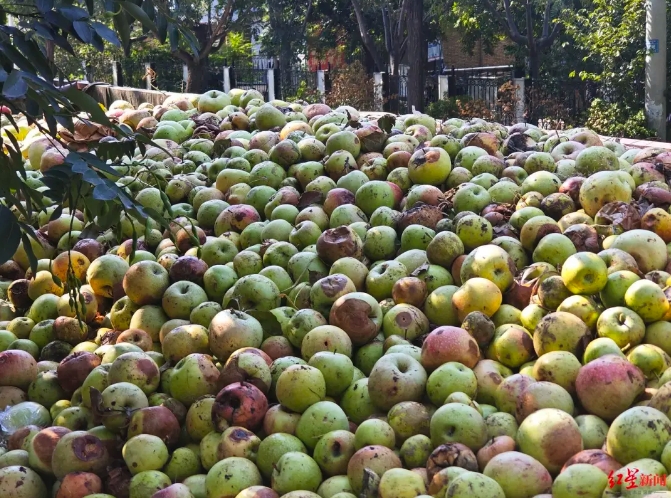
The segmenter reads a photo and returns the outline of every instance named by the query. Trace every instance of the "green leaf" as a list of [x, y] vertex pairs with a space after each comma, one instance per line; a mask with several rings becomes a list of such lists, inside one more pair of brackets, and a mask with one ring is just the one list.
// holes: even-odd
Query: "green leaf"
[[10, 209], [3, 205], [0, 205], [0, 239], [2, 240], [2, 244], [0, 244], [0, 261], [5, 262], [12, 258], [21, 240], [21, 232], [20, 227], [15, 217], [10, 210]]
[[43, 23], [38, 22], [34, 22], [31, 26], [35, 31], [39, 35], [48, 40], [53, 40], [53, 31], [50, 26]]
[[[37, 267], [38, 261], [35, 255], [29, 238], [27, 234], [23, 232], [20, 236], [23, 246], [30, 263], [30, 267], [34, 274], [38, 273], [37, 272]], [[34, 233], [28, 231], [28, 234], [34, 237]], [[19, 223], [16, 221], [15, 219], [15, 223]]]
[[119, 36], [121, 44], [124, 49], [125, 54], [128, 55], [130, 47], [130, 23], [124, 10], [113, 16], [113, 24]]
[[91, 115], [92, 119], [97, 123], [107, 126], [112, 127], [112, 125], [105, 113], [96, 101], [90, 96], [84, 92], [73, 87], [71, 87], [63, 92], [64, 96], [68, 99], [83, 111]]
[[199, 42], [191, 31], [183, 26], [179, 26], [179, 30], [182, 35], [187, 42], [194, 56], [198, 57], [199, 53]]
[[53, 221], [60, 217], [63, 212], [63, 206], [59, 205], [58, 205], [52, 214], [49, 219], [49, 221]]
[[118, 47], [122, 46], [121, 45], [119, 39], [114, 31], [105, 25], [96, 21], [91, 24], [94, 30], [105, 40], [110, 43]]
[[167, 36], [168, 22], [166, 16], [160, 13], [159, 14], [156, 20], [157, 28], [157, 37], [160, 43], [163, 44], [165, 43]]
[[23, 54], [20, 53], [15, 46], [5, 43], [0, 44], [0, 49], [7, 57], [10, 61], [20, 69], [27, 72], [34, 72], [34, 67]]
[[135, 4], [128, 1], [120, 1], [119, 3], [126, 12], [138, 21], [145, 27], [156, 34], [157, 28], [154, 22], [153, 22], [142, 8]]
[[82, 42], [87, 43], [91, 43], [93, 39], [93, 35], [92, 30], [88, 23], [84, 21], [73, 21], [73, 28], [79, 38], [80, 38]]
[[170, 45], [170, 50], [173, 52], [177, 51], [179, 47], [179, 37], [180, 35], [177, 26], [171, 23], [167, 27], [167, 32]]
[[22, 75], [21, 71], [14, 69], [8, 76], [3, 85], [2, 92], [5, 97], [14, 99], [15, 98], [19, 98], [24, 96], [28, 89], [28, 85]]
[[72, 46], [65, 37], [58, 33], [54, 32], [53, 35], [53, 41], [56, 45], [69, 53], [74, 56], [76, 55]]
[[116, 191], [108, 185], [104, 184], [100, 184], [102, 185], [97, 185], [94, 189], [92, 194], [95, 199], [103, 201], [110, 201], [116, 199], [118, 196], [118, 192]]
[[53, 9], [54, 5], [54, 1], [52, 0], [36, 0], [35, 4], [38, 10], [42, 13], [44, 13]]
[[92, 40], [90, 43], [94, 48], [100, 52], [103, 52], [105, 48], [104, 42], [102, 38], [93, 30], [91, 30], [92, 36]]
[[50, 11], [44, 14], [44, 18], [49, 24], [54, 25], [60, 28], [66, 32], [70, 30], [71, 26], [71, 22], [66, 18], [59, 12], [54, 11]]
[[14, 35], [14, 42], [17, 47], [29, 60], [32, 64], [45, 79], [46, 80], [53, 80], [53, 73], [47, 59], [42, 51], [34, 40], [27, 40], [20, 36]]
[[155, 21], [156, 14], [153, 3], [151, 0], [143, 0], [142, 3], [141, 7], [142, 9], [146, 14], [150, 20]]
[[107, 205], [109, 208], [107, 212], [98, 216], [97, 219], [97, 224], [101, 230], [106, 230], [115, 224], [119, 223], [119, 220], [121, 216], [122, 210], [121, 206], [118, 204], [108, 204]]
[[67, 19], [71, 21], [75, 21], [83, 19], [87, 19], [89, 16], [85, 9], [73, 6], [66, 6], [58, 9], [59, 12]]

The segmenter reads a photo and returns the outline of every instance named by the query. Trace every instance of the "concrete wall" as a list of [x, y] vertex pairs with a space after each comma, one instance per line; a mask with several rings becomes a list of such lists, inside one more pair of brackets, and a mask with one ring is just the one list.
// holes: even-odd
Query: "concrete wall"
[[98, 85], [89, 89], [87, 93], [107, 107], [116, 100], [126, 100], [136, 107], [143, 102], [148, 102], [155, 105], [160, 104], [169, 96], [174, 94], [171, 92], [156, 91], [150, 90], [145, 90], [127, 87], [117, 87], [109, 85]]

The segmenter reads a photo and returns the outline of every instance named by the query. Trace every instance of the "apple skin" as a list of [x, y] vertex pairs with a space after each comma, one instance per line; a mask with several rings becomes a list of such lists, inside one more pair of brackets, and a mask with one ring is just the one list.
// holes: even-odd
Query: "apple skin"
[[495, 245], [488, 244], [479, 247], [472, 251], [466, 258], [462, 264], [460, 274], [462, 282], [464, 282], [471, 278], [478, 277], [486, 278], [496, 284], [503, 293], [512, 285], [514, 277], [517, 271], [513, 260], [505, 250]]
[[300, 414], [292, 413], [288, 411], [281, 405], [277, 404], [271, 406], [266, 413], [263, 423], [263, 429], [265, 433], [269, 435], [271, 434], [282, 433], [294, 435], [297, 424], [300, 419]]
[[596, 294], [604, 288], [607, 282], [608, 271], [605, 262], [599, 257], [593, 253], [581, 252], [568, 257], [561, 269], [562, 279], [567, 287], [572, 293], [588, 295]]
[[302, 490], [316, 492], [322, 480], [321, 470], [315, 461], [307, 454], [300, 452], [288, 452], [281, 456], [276, 465], [271, 478], [271, 488], [279, 494], [284, 495], [292, 491]]
[[252, 486], [259, 486], [263, 484], [262, 478], [258, 469], [254, 463], [244, 458], [236, 457], [230, 457], [215, 463], [208, 472], [205, 482], [206, 491], [208, 496], [235, 496], [243, 490]]
[[323, 400], [326, 395], [326, 385], [323, 375], [319, 369], [305, 365], [292, 365], [283, 371], [277, 380], [276, 389], [276, 394], [279, 401], [285, 406], [291, 410], [302, 414], [308, 407], [318, 402]]
[[220, 460], [230, 457], [239, 457], [246, 458], [252, 462], [256, 462], [257, 452], [261, 439], [251, 431], [241, 427], [236, 426], [232, 426], [223, 431], [217, 450], [217, 455]]
[[426, 387], [426, 391], [429, 398], [434, 405], [439, 406], [444, 403], [445, 399], [454, 392], [462, 392], [466, 394], [470, 397], [474, 398], [478, 390], [478, 380], [473, 370], [467, 368], [462, 364], [458, 362], [447, 362], [432, 372], [428, 379]]
[[169, 392], [171, 396], [184, 404], [184, 405], [189, 406], [202, 396], [216, 394], [219, 375], [219, 371], [209, 355], [193, 353], [180, 360], [175, 366], [173, 372], [170, 376], [169, 381]]
[[423, 367], [429, 371], [433, 371], [441, 365], [450, 361], [457, 361], [465, 365], [469, 368], [474, 368], [480, 359], [480, 351], [476, 341], [463, 329], [457, 327], [443, 326], [435, 329], [427, 336], [422, 346], [421, 361]]
[[324, 475], [331, 476], [342, 475], [346, 474], [349, 460], [356, 451], [355, 444], [355, 435], [348, 430], [336, 430], [324, 434], [317, 442], [314, 448], [313, 457], [320, 467]]
[[179, 421], [169, 409], [163, 406], [150, 406], [134, 412], [130, 419], [128, 429], [127, 437], [129, 438], [141, 434], [148, 434], [160, 437], [168, 448], [172, 448], [177, 444], [180, 434], [180, 428]]
[[93, 289], [96, 295], [112, 298], [117, 298], [123, 295], [123, 280], [125, 275], [129, 268], [128, 264], [124, 259], [114, 255], [106, 254], [94, 260], [88, 268], [86, 275], [88, 283]]
[[168, 273], [162, 266], [157, 263], [150, 261], [143, 261], [133, 265], [126, 273], [123, 280], [123, 286], [124, 290], [131, 300], [139, 306], [159, 303], [165, 291], [170, 284]]
[[206, 112], [215, 113], [221, 110], [225, 107], [231, 104], [231, 98], [224, 92], [212, 90], [202, 94], [198, 100], [198, 110], [201, 114]]
[[[53, 451], [52, 458], [52, 471], [57, 479], [61, 479], [69, 473], [78, 471], [91, 472], [97, 474], [101, 474], [105, 469], [109, 463], [110, 458], [107, 449], [101, 440], [95, 436], [83, 431], [74, 431], [64, 435], [60, 438]], [[82, 451], [84, 447], [87, 451]]]
[[427, 378], [426, 372], [420, 363], [410, 356], [399, 353], [392, 353], [384, 356], [377, 361], [369, 376], [369, 391], [371, 399], [376, 407], [386, 411], [399, 402], [408, 401], [420, 401], [424, 394]]
[[110, 411], [103, 419], [103, 424], [107, 429], [118, 432], [127, 427], [130, 420], [130, 414], [119, 411], [120, 407], [126, 408], [130, 410], [135, 410], [148, 407], [148, 399], [144, 392], [138, 387], [128, 382], [119, 382], [104, 389], [101, 395], [103, 408]]
[[183, 319], [188, 320], [192, 311], [199, 305], [208, 300], [207, 294], [200, 286], [192, 282], [186, 281], [178, 281], [169, 286], [164, 293], [162, 299], [162, 306], [169, 318], [176, 319]]
[[215, 427], [224, 428], [230, 425], [243, 427], [252, 430], [260, 426], [268, 408], [268, 404], [267, 399], [261, 390], [251, 384], [241, 382], [228, 385], [218, 393], [212, 408], [212, 419]]
[[370, 419], [361, 423], [356, 430], [354, 443], [357, 450], [370, 445], [376, 445], [394, 449], [396, 441], [394, 430], [387, 422], [379, 419]]
[[624, 299], [626, 306], [637, 313], [641, 317], [645, 323], [651, 323], [660, 320], [665, 316], [669, 309], [669, 303], [662, 288], [657, 284], [646, 279], [634, 282], [625, 292]]
[[354, 374], [354, 366], [351, 359], [344, 354], [327, 352], [317, 352], [309, 360], [307, 364], [318, 369], [322, 372], [326, 385], [326, 396], [339, 396], [351, 385]]
[[169, 456], [168, 449], [163, 441], [157, 436], [145, 434], [140, 434], [129, 439], [123, 447], [122, 454], [127, 466], [133, 475], [146, 470], [158, 470], [164, 466], [167, 461]]
[[275, 466], [277, 462], [283, 454], [290, 452], [299, 452], [308, 453], [302, 441], [295, 436], [285, 433], [276, 433], [267, 436], [261, 442], [258, 449], [256, 463], [261, 473], [266, 479], [270, 479]]
[[598, 416], [607, 422], [612, 420], [629, 407], [640, 393], [645, 389], [645, 378], [640, 369], [630, 363], [627, 359], [614, 355], [606, 355], [588, 363], [581, 368], [576, 379], [576, 392], [579, 400], [587, 412]]
[[209, 346], [213, 354], [221, 361], [225, 361], [237, 350], [241, 348], [250, 347], [257, 348], [261, 345], [263, 338], [263, 330], [261, 324], [255, 318], [248, 314], [237, 310], [227, 309], [218, 313], [212, 320], [209, 326]]
[[599, 317], [596, 327], [598, 336], [604, 338], [608, 338], [613, 340], [619, 348], [623, 348], [628, 345], [632, 347], [640, 344], [645, 335], [645, 324], [643, 320], [635, 311], [623, 306], [616, 306], [605, 310]]
[[108, 381], [111, 385], [120, 382], [129, 382], [141, 388], [145, 394], [149, 395], [158, 388], [160, 381], [160, 374], [158, 366], [147, 353], [124, 353], [114, 360], [108, 372]]
[[371, 339], [377, 335], [380, 330], [382, 325], [383, 313], [377, 300], [369, 294], [361, 292], [353, 292], [341, 297], [334, 302], [329, 315], [329, 323], [339, 327], [345, 331], [352, 340], [353, 344], [359, 346], [367, 344]]
[[366, 471], [372, 472], [378, 479], [388, 470], [396, 468], [402, 468], [402, 463], [399, 457], [391, 449], [381, 446], [366, 446], [355, 453], [351, 458], [347, 467], [347, 475], [350, 481], [351, 486], [355, 493], [360, 493], [363, 488]]
[[455, 442], [459, 442], [476, 451], [485, 445], [487, 441], [487, 430], [485, 422], [481, 414], [474, 407], [459, 403], [448, 403], [437, 410], [431, 418], [430, 430], [432, 443], [436, 446], [447, 443]]

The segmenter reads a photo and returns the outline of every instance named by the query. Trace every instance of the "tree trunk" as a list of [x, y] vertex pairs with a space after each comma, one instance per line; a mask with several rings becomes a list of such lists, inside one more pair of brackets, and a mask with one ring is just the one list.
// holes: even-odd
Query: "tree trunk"
[[407, 54], [410, 64], [408, 76], [408, 111], [411, 112], [413, 107], [420, 112], [424, 110], [424, 95], [425, 81], [426, 77], [425, 72], [427, 53], [427, 45], [423, 27], [423, 19], [424, 15], [423, 2], [419, 0], [416, 0], [411, 2], [408, 14], [407, 26], [408, 36], [408, 47]]
[[397, 52], [396, 50], [392, 50], [389, 54], [389, 74], [393, 76], [397, 76], [398, 75], [399, 63], [400, 63]]
[[188, 73], [185, 91], [188, 93], [203, 93], [208, 90], [207, 85], [207, 60], [201, 60], [197, 62], [192, 59], [187, 63]]
[[291, 84], [291, 70], [293, 54], [291, 46], [289, 42], [282, 42], [280, 47], [279, 58], [280, 80], [280, 88], [276, 88], [275, 91], [276, 99], [284, 99], [292, 93]]
[[540, 67], [540, 59], [539, 54], [537, 50], [529, 50], [529, 73], [532, 86], [534, 81], [538, 79], [539, 75]]

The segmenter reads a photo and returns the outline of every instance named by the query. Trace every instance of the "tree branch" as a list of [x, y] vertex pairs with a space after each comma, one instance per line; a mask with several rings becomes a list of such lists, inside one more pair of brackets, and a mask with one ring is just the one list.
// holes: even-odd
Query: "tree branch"
[[530, 0], [526, 0], [525, 11], [526, 9], [526, 18], [527, 40], [527, 45], [529, 49], [532, 54], [535, 50], [535, 43], [533, 29], [533, 7]]
[[365, 47], [373, 59], [379, 71], [384, 70], [384, 64], [376, 48], [367, 28], [359, 0], [350, 0], [354, 9], [361, 37]]
[[147, 34], [132, 38], [130, 38], [130, 43], [142, 42], [150, 38], [151, 37]]
[[234, 1], [235, 0], [227, 0], [225, 8], [214, 29], [210, 38], [203, 49], [200, 51], [199, 58], [206, 58], [212, 51], [213, 45], [217, 40], [221, 44], [227, 33], [229, 21], [231, 17]]
[[525, 37], [521, 35], [513, 18], [510, 6], [510, 0], [504, 0], [505, 13], [505, 17], [501, 14], [494, 4], [489, 0], [482, 0], [486, 7], [492, 14], [499, 23], [506, 34], [513, 42], [521, 45], [525, 45], [527, 41]]
[[543, 25], [542, 38], [548, 37], [549, 33], [549, 25], [551, 13], [551, 10], [552, 0], [546, 0], [545, 12], [544, 13]]
[[309, 20], [313, 9], [313, 0], [308, 0], [308, 5], [303, 25], [302, 32], [305, 35], [307, 35], [307, 32]]
[[390, 55], [393, 51], [393, 43], [392, 38], [393, 38], [390, 18], [389, 17], [389, 12], [387, 8], [383, 6], [382, 10], [383, 30], [384, 32], [385, 48]]
[[552, 44], [559, 34], [562, 26], [560, 22], [554, 23], [554, 25], [552, 30], [549, 35], [538, 40], [537, 44], [540, 49], [546, 49]]
[[173, 56], [174, 55], [188, 65], [188, 64], [193, 63], [194, 59], [193, 55], [187, 52], [182, 49], [179, 49], [175, 52], [173, 52]]
[[[407, 18], [407, 10], [408, 12], [410, 2], [407, 0], [402, 0], [401, 6], [399, 10], [398, 21], [396, 32], [396, 36], [399, 40], [403, 37], [405, 25], [405, 21]], [[416, 0], [414, 1], [420, 1]]]
[[552, 0], [547, 0], [544, 16], [544, 20], [543, 33], [542, 37], [537, 41], [537, 46], [541, 49], [545, 49], [549, 47], [554, 41], [559, 34], [561, 30], [561, 22], [555, 22], [552, 28], [551, 32], [549, 28], [551, 19], [551, 10]]
[[408, 42], [408, 37], [406, 36], [401, 43], [398, 51], [399, 53], [399, 60], [397, 64], [402, 60], [405, 54], [407, 48]]

